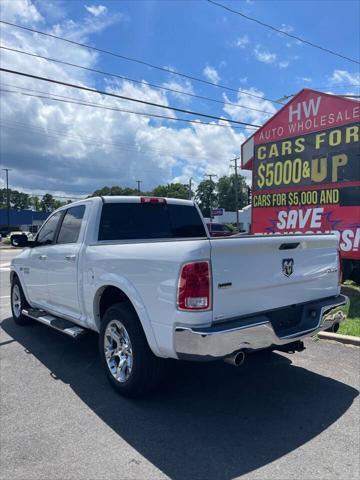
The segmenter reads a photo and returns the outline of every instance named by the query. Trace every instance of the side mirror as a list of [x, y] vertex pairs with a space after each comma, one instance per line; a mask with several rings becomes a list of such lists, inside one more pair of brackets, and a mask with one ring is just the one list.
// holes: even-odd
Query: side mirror
[[22, 248], [30, 246], [30, 241], [29, 241], [27, 236], [22, 234], [15, 234], [11, 236], [11, 245], [16, 247], [20, 247]]

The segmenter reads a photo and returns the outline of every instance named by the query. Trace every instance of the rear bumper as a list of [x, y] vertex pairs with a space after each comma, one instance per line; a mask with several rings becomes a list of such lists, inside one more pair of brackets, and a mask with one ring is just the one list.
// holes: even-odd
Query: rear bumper
[[320, 331], [331, 328], [334, 323], [339, 323], [347, 318], [350, 303], [348, 297], [341, 295], [331, 298], [305, 304], [301, 307], [301, 319], [294, 330], [288, 332], [283, 335], [275, 332], [270, 314], [264, 313], [258, 316], [244, 317], [208, 327], [193, 327], [177, 325], [175, 329], [175, 347], [178, 357], [185, 359], [212, 360], [225, 357], [239, 350], [249, 351], [284, 345], [314, 335]]

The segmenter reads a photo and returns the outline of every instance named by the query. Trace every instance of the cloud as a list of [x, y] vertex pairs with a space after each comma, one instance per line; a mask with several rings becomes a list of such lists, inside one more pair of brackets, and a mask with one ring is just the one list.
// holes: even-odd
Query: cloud
[[213, 83], [218, 84], [220, 81], [220, 76], [215, 68], [208, 65], [203, 70], [203, 74], [206, 78], [208, 80]]
[[53, 26], [50, 30], [50, 32], [58, 36], [65, 36], [73, 41], [83, 42], [92, 34], [101, 32], [110, 26], [116, 23], [127, 20], [127, 16], [122, 13], [117, 13], [110, 16], [97, 16], [85, 17], [82, 21], [66, 20]]
[[254, 48], [253, 52], [255, 56], [255, 58], [259, 61], [267, 64], [271, 64], [275, 63], [277, 59], [277, 55], [268, 51], [263, 49], [260, 45], [258, 45]]
[[191, 99], [187, 94], [194, 94], [193, 84], [188, 80], [182, 81], [178, 81], [174, 79], [169, 80], [161, 85], [172, 90], [176, 90], [176, 92], [169, 92], [168, 95], [172, 96], [177, 99], [185, 103], [190, 103]]
[[281, 24], [281, 27], [278, 29], [285, 33], [290, 33], [294, 31], [294, 27], [290, 25], [285, 24]]
[[96, 17], [101, 16], [106, 14], [108, 10], [106, 6], [102, 5], [92, 5], [90, 6], [84, 5], [85, 9], [90, 13]]
[[[158, 184], [170, 182], [176, 179], [187, 182], [190, 176], [200, 181], [209, 168], [219, 175], [228, 174], [228, 158], [239, 152], [241, 143], [246, 139], [244, 132], [230, 127], [220, 127], [198, 124], [191, 125], [173, 121], [159, 120], [149, 117], [53, 101], [43, 98], [25, 96], [20, 94], [4, 93], [2, 97], [0, 143], [2, 159], [6, 159], [6, 166], [12, 168], [11, 179], [12, 187], [35, 193], [51, 192], [66, 195], [89, 192], [106, 185], [136, 186], [135, 179], [141, 179], [143, 188], [149, 190]], [[35, 71], [39, 75], [81, 85], [94, 86], [121, 94], [167, 105], [171, 104], [173, 94], [146, 85], [136, 85], [126, 81], [112, 81], [104, 82], [102, 78], [88, 72], [5, 51], [2, 55], [2, 67], [31, 72]], [[4, 45], [68, 61], [95, 68], [100, 60], [97, 53], [45, 37], [40, 42], [37, 37], [27, 33], [19, 33], [13, 29], [3, 29], [2, 41]], [[52, 85], [4, 73], [0, 76], [3, 88], [20, 91], [17, 87], [32, 89], [54, 95], [61, 95], [75, 98], [83, 102], [94, 102], [104, 106], [123, 108], [140, 112], [150, 112], [176, 117], [175, 113], [158, 108], [115, 99], [82, 91], [77, 91], [58, 85]], [[99, 17], [87, 17], [77, 21], [68, 18], [55, 26], [47, 25], [48, 30], [60, 32], [65, 36], [89, 42], [91, 34], [105, 28], [107, 23], [99, 22]], [[182, 89], [192, 90], [191, 83], [176, 80]], [[170, 75], [167, 85], [175, 85]], [[124, 18], [120, 13], [118, 22]], [[27, 2], [27, 8], [34, 6]]]
[[310, 77], [300, 77], [302, 78], [298, 78], [298, 82], [299, 81], [302, 83], [310, 83], [312, 82], [312, 78]]
[[360, 84], [360, 72], [351, 72], [344, 70], [334, 70], [330, 78], [329, 77], [329, 82], [333, 85], [340, 84], [344, 84], [342, 83], [349, 84], [359, 86]]
[[231, 44], [231, 46], [239, 48], [245, 48], [250, 42], [249, 37], [246, 35], [242, 35], [244, 36], [239, 37], [234, 41]]
[[289, 65], [289, 61], [280, 61], [278, 64], [278, 65], [280, 69], [284, 69], [288, 67]]
[[2, 20], [13, 22], [20, 21], [26, 24], [34, 24], [44, 20], [42, 16], [34, 4], [32, 4], [30, 0], [13, 0], [2, 4], [1, 11], [1, 16]]
[[[253, 50], [253, 53], [256, 59], [261, 62], [267, 64], [275, 66], [281, 69], [285, 69], [286, 68], [290, 65], [290, 61], [288, 60], [278, 60], [278, 58], [277, 54], [269, 51], [265, 49], [265, 48], [258, 44]], [[294, 60], [297, 57], [293, 57]]]
[[[246, 89], [241, 87], [238, 92], [236, 101], [231, 101], [225, 93], [223, 95], [224, 101], [228, 103], [229, 102], [236, 103], [240, 106], [224, 104], [224, 111], [234, 120], [261, 125], [273, 115], [277, 111], [273, 103], [263, 98], [265, 96], [263, 92], [254, 87]], [[246, 109], [242, 107], [248, 107], [252, 109], [256, 109], [258, 111]]]

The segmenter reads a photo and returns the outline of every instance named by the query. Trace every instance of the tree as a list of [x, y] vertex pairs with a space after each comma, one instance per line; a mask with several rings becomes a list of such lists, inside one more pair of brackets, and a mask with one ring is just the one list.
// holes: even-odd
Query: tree
[[123, 188], [119, 186], [113, 186], [111, 187], [105, 186], [93, 192], [93, 194], [89, 196], [91, 197], [98, 196], [134, 196], [138, 195], [138, 190], [136, 189], [131, 188], [127, 187]]
[[30, 207], [36, 211], [41, 211], [41, 202], [38, 196], [30, 196], [29, 201]]
[[[29, 195], [25, 193], [10, 189], [9, 190], [10, 207], [17, 210], [26, 209], [30, 207]], [[7, 208], [7, 190], [8, 189], [4, 188], [0, 190], [0, 208]]]
[[151, 195], [158, 197], [164, 197], [184, 199], [189, 199], [189, 186], [185, 184], [177, 183], [171, 183], [166, 185], [160, 185], [154, 188]]
[[19, 210], [21, 210], [29, 208], [29, 195], [25, 193], [17, 191], [18, 190], [12, 190], [10, 196], [10, 203], [12, 208]]
[[51, 212], [56, 209], [66, 204], [66, 203], [55, 199], [51, 194], [47, 193], [42, 197], [41, 203], [40, 201], [41, 209], [44, 212]]
[[218, 201], [218, 197], [216, 189], [216, 183], [211, 180], [205, 180], [200, 182], [197, 188], [195, 198], [203, 215], [208, 218], [210, 217], [210, 204], [213, 209], [217, 205]]
[[[235, 193], [236, 177], [234, 173], [230, 176], [224, 176], [220, 178], [217, 184], [218, 196], [218, 201], [219, 207], [223, 208], [227, 211], [236, 211], [236, 200]], [[244, 177], [238, 174], [238, 183], [237, 187], [238, 195], [238, 208], [240, 209], [248, 204], [248, 188]]]

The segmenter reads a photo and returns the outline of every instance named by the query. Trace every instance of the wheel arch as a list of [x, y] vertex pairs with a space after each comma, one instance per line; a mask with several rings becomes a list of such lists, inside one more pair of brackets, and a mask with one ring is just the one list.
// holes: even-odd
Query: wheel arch
[[31, 305], [30, 301], [29, 300], [29, 296], [25, 285], [25, 289], [24, 287], [24, 283], [19, 275], [16, 270], [11, 270], [10, 273], [10, 285], [12, 285], [16, 278], [19, 281], [23, 294], [28, 304]]
[[11, 270], [10, 275], [10, 283], [12, 284], [15, 278], [18, 278], [20, 282], [21, 282], [19, 277], [16, 271], [15, 270]]
[[95, 294], [93, 304], [93, 316], [98, 331], [100, 331], [100, 327], [103, 315], [108, 308], [117, 303], [127, 303], [132, 309], [136, 315], [143, 329], [149, 346], [155, 355], [161, 356], [161, 354], [156, 340], [152, 326], [144, 305], [138, 295], [132, 295], [121, 286], [113, 283], [107, 283], [98, 288]]

